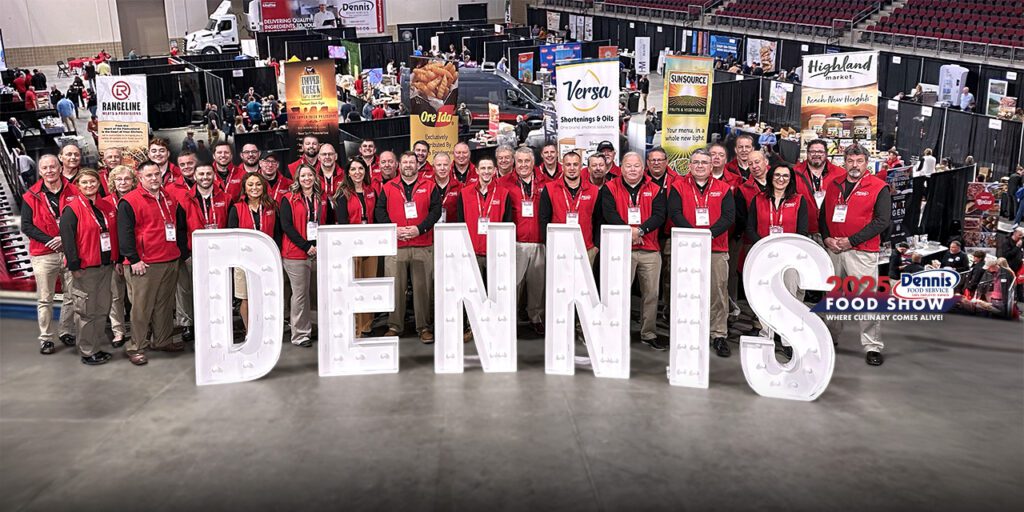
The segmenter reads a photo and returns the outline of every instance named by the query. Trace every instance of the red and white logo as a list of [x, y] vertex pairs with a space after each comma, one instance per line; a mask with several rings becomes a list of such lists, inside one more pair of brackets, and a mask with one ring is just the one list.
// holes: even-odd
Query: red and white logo
[[127, 82], [123, 81], [119, 81], [114, 83], [111, 87], [111, 92], [113, 96], [117, 99], [122, 101], [126, 100], [130, 97], [131, 91], [131, 87]]

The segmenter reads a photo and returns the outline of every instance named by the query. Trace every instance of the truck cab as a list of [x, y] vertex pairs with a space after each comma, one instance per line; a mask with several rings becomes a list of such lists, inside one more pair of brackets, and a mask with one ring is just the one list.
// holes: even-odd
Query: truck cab
[[195, 32], [186, 34], [186, 52], [193, 54], [199, 53], [204, 54], [222, 53], [229, 51], [239, 51], [241, 46], [236, 15], [229, 12], [231, 5], [230, 0], [224, 0], [210, 16], [205, 28]]

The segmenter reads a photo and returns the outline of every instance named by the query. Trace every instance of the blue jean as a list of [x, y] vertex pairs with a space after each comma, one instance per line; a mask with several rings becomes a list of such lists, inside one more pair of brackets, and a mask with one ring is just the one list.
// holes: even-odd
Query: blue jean
[[1017, 210], [1015, 215], [1014, 222], [1015, 225], [1020, 223], [1022, 218], [1024, 218], [1024, 199], [1018, 201], [1019, 202]]

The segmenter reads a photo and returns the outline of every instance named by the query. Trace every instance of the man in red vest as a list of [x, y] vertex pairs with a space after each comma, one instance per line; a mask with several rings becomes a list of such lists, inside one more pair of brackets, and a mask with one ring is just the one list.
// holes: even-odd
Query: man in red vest
[[481, 272], [486, 270], [487, 231], [489, 224], [499, 222], [514, 222], [511, 199], [507, 188], [499, 186], [495, 181], [496, 169], [493, 158], [484, 156], [477, 163], [477, 182], [470, 186], [465, 186], [461, 189], [460, 198], [457, 204], [456, 221], [466, 223]]
[[[338, 154], [333, 144], [329, 143], [325, 143], [320, 146], [318, 154], [318, 161], [319, 165], [318, 169], [322, 193], [327, 198], [332, 198], [345, 179], [345, 170], [338, 163]], [[326, 201], [327, 211], [327, 217], [325, 217], [328, 221], [335, 218], [335, 207], [336, 201], [330, 200]]]
[[161, 138], [154, 138], [150, 140], [147, 154], [149, 159], [159, 167], [162, 184], [165, 185], [180, 177], [180, 169], [173, 163], [169, 161], [170, 157], [170, 152], [168, 140]]
[[477, 180], [477, 173], [476, 168], [470, 160], [471, 153], [468, 144], [464, 142], [458, 142], [453, 149], [453, 177], [464, 185], [473, 186]]
[[426, 174], [427, 179], [432, 179], [433, 175], [433, 167], [428, 160], [430, 152], [430, 144], [423, 140], [417, 140], [413, 146], [413, 152], [417, 160], [417, 171], [422, 174]]
[[615, 146], [609, 141], [603, 141], [599, 143], [596, 151], [605, 157], [608, 178], [611, 179], [621, 176], [621, 168], [616, 163], [616, 155]]
[[540, 234], [546, 238], [547, 227], [548, 223], [565, 224], [575, 224], [580, 228], [589, 259], [592, 266], [598, 250], [594, 242], [594, 215], [599, 211], [598, 202], [599, 188], [581, 177], [582, 159], [579, 153], [572, 151], [564, 154], [561, 166], [563, 178], [547, 182], [542, 190], [540, 198]]
[[366, 163], [371, 176], [371, 180], [378, 179], [380, 172], [376, 145], [374, 140], [369, 138], [361, 140], [358, 150], [359, 155]]
[[301, 145], [301, 156], [295, 161], [288, 165], [288, 169], [289, 177], [294, 179], [298, 168], [301, 164], [305, 164], [318, 170], [318, 155], [320, 143], [317, 137], [313, 135], [307, 135], [302, 138]]
[[451, 157], [447, 152], [441, 151], [433, 154], [433, 164], [434, 170], [433, 175], [434, 183], [440, 194], [442, 203], [441, 216], [438, 222], [453, 222], [456, 217], [457, 209], [457, 205], [461, 192], [462, 184], [451, 177]]
[[[726, 182], [732, 188], [734, 203], [739, 189], [742, 183], [742, 178], [738, 175], [726, 171], [725, 167], [728, 161], [727, 149], [723, 144], [715, 142], [709, 145], [707, 150], [711, 158], [711, 177]], [[737, 304], [740, 277], [738, 271], [738, 265], [741, 243], [730, 234], [729, 239], [729, 281], [728, 285], [730, 301], [730, 319], [736, 319], [742, 312]], [[734, 233], [734, 228], [730, 229]]]
[[514, 152], [515, 173], [502, 178], [500, 183], [508, 188], [512, 200], [513, 218], [516, 225], [516, 266], [517, 298], [522, 295], [523, 287], [527, 287], [526, 312], [532, 329], [539, 336], [544, 336], [544, 323], [545, 249], [539, 223], [539, 205], [542, 183], [534, 164], [534, 155], [532, 149], [522, 146]]
[[241, 163], [238, 167], [244, 172], [243, 177], [259, 171], [259, 160], [262, 153], [259, 147], [256, 144], [248, 143], [243, 145], [240, 152], [241, 159]]
[[658, 294], [658, 285], [662, 261], [660, 253], [659, 233], [665, 221], [667, 209], [665, 195], [659, 186], [645, 176], [643, 159], [638, 153], [628, 152], [622, 158], [622, 176], [611, 180], [599, 193], [604, 223], [612, 225], [629, 225], [632, 230], [632, 246], [631, 275], [634, 280], [639, 279], [642, 303], [640, 336], [642, 341], [654, 350], [665, 350], [669, 347], [666, 342], [658, 339], [656, 332], [656, 321]]
[[266, 151], [262, 155], [259, 161], [259, 172], [268, 181], [268, 188], [266, 192], [275, 204], [279, 204], [281, 200], [288, 192], [288, 190], [292, 183], [292, 180], [282, 175], [279, 171], [280, 166], [279, 155], [274, 152]]
[[545, 182], [556, 181], [561, 178], [562, 172], [562, 166], [558, 161], [558, 150], [556, 144], [549, 142], [544, 145], [541, 152], [541, 163], [537, 166], [537, 170], [540, 171], [540, 178]]
[[818, 223], [818, 217], [819, 209], [823, 203], [827, 186], [831, 181], [842, 180], [846, 173], [845, 169], [832, 163], [827, 156], [827, 143], [819, 138], [806, 143], [807, 159], [794, 167], [794, 179], [797, 185], [797, 191], [805, 197], [808, 207], [809, 230], [812, 237], [821, 242]]
[[[175, 316], [179, 325], [182, 329], [181, 337], [183, 342], [190, 342], [194, 341], [193, 303], [191, 258], [178, 260], [177, 280], [175, 295]], [[187, 149], [178, 154], [177, 163], [181, 176], [164, 187], [165, 192], [174, 197], [188, 214], [187, 202], [196, 185], [197, 155], [190, 150]], [[187, 232], [190, 247], [191, 234], [192, 230]]]
[[420, 175], [418, 157], [414, 152], [404, 152], [400, 161], [400, 176], [384, 184], [377, 200], [374, 215], [376, 223], [397, 225], [398, 248], [396, 256], [386, 256], [384, 260], [384, 276], [395, 278], [395, 309], [389, 316], [387, 336], [399, 336], [404, 330], [407, 279], [411, 276], [412, 282], [415, 320], [420, 339], [424, 344], [431, 344], [435, 341], [431, 330], [432, 306], [430, 300], [433, 287], [433, 227], [441, 215], [441, 196], [433, 181]]
[[514, 169], [515, 165], [514, 160], [514, 155], [515, 149], [508, 145], [500, 145], [495, 151], [496, 176], [495, 180], [499, 182], [507, 176], [514, 175]]
[[177, 352], [185, 350], [182, 342], [172, 342], [174, 301], [179, 259], [190, 258], [186, 213], [176, 198], [164, 191], [160, 166], [154, 161], [145, 161], [138, 168], [139, 187], [127, 194], [118, 205], [117, 223], [119, 252], [130, 264], [126, 276], [132, 308], [131, 314], [132, 336], [125, 346], [129, 360], [136, 365], [145, 365], [148, 361], [144, 352], [149, 346], [154, 350]]
[[669, 198], [669, 211], [674, 225], [687, 228], [708, 229], [712, 236], [710, 314], [712, 346], [720, 357], [729, 357], [731, 352], [726, 341], [728, 333], [727, 321], [729, 310], [728, 284], [729, 276], [729, 229], [733, 224], [735, 212], [732, 188], [725, 182], [711, 177], [712, 159], [706, 150], [697, 150], [690, 155], [689, 174], [675, 182]]
[[236, 166], [233, 162], [233, 148], [232, 144], [225, 141], [220, 141], [213, 148], [213, 168], [215, 175], [215, 187], [228, 195], [232, 202], [236, 201], [240, 197], [242, 189], [242, 183], [246, 173], [240, 164]]
[[379, 169], [379, 173], [377, 176], [378, 183], [382, 184], [394, 178], [398, 175], [398, 164], [396, 156], [393, 151], [384, 151], [378, 156]]
[[40, 353], [52, 355], [55, 351], [54, 341], [55, 333], [52, 307], [58, 276], [61, 280], [64, 299], [61, 309], [59, 339], [65, 346], [74, 346], [76, 342], [75, 328], [74, 301], [71, 291], [73, 276], [66, 266], [62, 255], [63, 245], [59, 230], [58, 220], [64, 207], [76, 198], [77, 191], [72, 184], [62, 177], [59, 159], [50, 153], [40, 157], [38, 161], [39, 180], [23, 195], [21, 230], [29, 239], [29, 254], [37, 290], [37, 317], [39, 329]]
[[100, 178], [100, 183], [102, 190], [101, 194], [105, 196], [110, 193], [109, 186], [109, 171], [123, 163], [123, 154], [121, 148], [113, 147], [108, 147], [102, 151], [101, 165], [98, 171]]
[[[868, 169], [869, 152], [858, 144], [846, 147], [844, 154], [846, 179], [829, 181], [819, 217], [819, 226], [825, 247], [829, 252], [837, 276], [843, 279], [849, 276], [861, 278], [869, 276], [876, 281], [878, 276], [878, 253], [880, 249], [880, 235], [891, 223], [891, 198], [888, 186], [885, 182], [871, 175]], [[877, 366], [883, 363], [880, 320], [860, 321], [861, 342], [866, 354], [866, 364]], [[836, 342], [842, 330], [842, 322], [827, 322]], [[864, 292], [865, 285], [854, 293]]]
[[749, 175], [749, 158], [754, 150], [754, 141], [753, 136], [746, 134], [741, 134], [735, 138], [735, 148], [736, 157], [731, 161], [726, 164], [725, 170], [734, 174], [743, 180], [747, 180]]
[[587, 167], [584, 168], [582, 173], [584, 174], [590, 183], [600, 188], [604, 187], [605, 185], [612, 177], [608, 175], [607, 168], [607, 161], [604, 156], [599, 153], [592, 153], [587, 159]]

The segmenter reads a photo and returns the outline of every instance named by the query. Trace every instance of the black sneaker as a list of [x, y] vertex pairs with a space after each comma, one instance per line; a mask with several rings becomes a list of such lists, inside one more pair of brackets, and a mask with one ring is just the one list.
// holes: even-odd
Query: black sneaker
[[64, 334], [59, 336], [59, 340], [66, 346], [70, 347], [75, 346], [76, 342], [76, 337], [71, 334]]
[[191, 326], [187, 326], [182, 329], [181, 336], [181, 341], [190, 343], [194, 341], [195, 337], [193, 328]]
[[310, 338], [298, 344], [297, 345], [297, 346], [305, 348], [310, 348], [313, 346], [313, 342]]
[[869, 351], [866, 355], [866, 364], [873, 366], [878, 366], [882, 365], [884, 361], [884, 357], [880, 352], [874, 351]]
[[712, 346], [715, 350], [717, 355], [720, 357], [726, 358], [731, 356], [731, 351], [725, 338], [721, 337], [715, 338], [712, 342]]
[[665, 342], [660, 340], [656, 337], [651, 339], [642, 340], [644, 344], [648, 345], [651, 349], [659, 351], [664, 351], [668, 349], [668, 344]]
[[46, 355], [55, 354], [55, 346], [53, 342], [49, 341], [44, 341], [46, 342], [42, 342], [40, 349], [40, 353]]
[[112, 358], [111, 354], [101, 351], [99, 351], [89, 356], [85, 356], [81, 358], [82, 363], [88, 365], [99, 365], [103, 364], [107, 362]]

